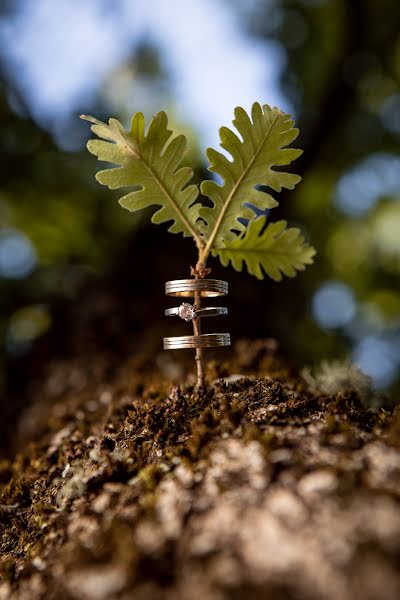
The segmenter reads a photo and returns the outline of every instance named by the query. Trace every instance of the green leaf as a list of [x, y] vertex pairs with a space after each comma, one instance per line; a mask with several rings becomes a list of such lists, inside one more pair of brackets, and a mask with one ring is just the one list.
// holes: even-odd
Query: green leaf
[[232, 160], [213, 149], [209, 148], [207, 154], [210, 161], [209, 170], [223, 177], [223, 185], [218, 185], [215, 181], [205, 180], [201, 186], [201, 191], [213, 201], [214, 206], [201, 208], [200, 214], [207, 224], [204, 230], [207, 241], [208, 251], [215, 247], [221, 247], [225, 241], [234, 240], [234, 231], [244, 231], [245, 226], [238, 218], [250, 219], [254, 217], [254, 212], [244, 203], [250, 203], [261, 209], [274, 208], [278, 203], [271, 195], [254, 187], [260, 185], [266, 186], [279, 193], [283, 188], [292, 189], [300, 180], [300, 176], [273, 169], [273, 167], [287, 165], [301, 154], [302, 150], [285, 148], [298, 136], [298, 129], [293, 127], [294, 123], [290, 116], [275, 108], [254, 103], [252, 107], [251, 119], [242, 107], [235, 108], [235, 118], [233, 122], [242, 139], [225, 126], [220, 129], [221, 147], [232, 155]]
[[92, 123], [91, 129], [101, 140], [89, 140], [87, 147], [99, 160], [121, 165], [116, 168], [109, 168], [98, 172], [96, 178], [102, 184], [114, 189], [134, 187], [132, 191], [120, 198], [119, 203], [130, 211], [135, 211], [155, 205], [162, 207], [153, 214], [152, 221], [158, 223], [173, 221], [168, 231], [175, 233], [181, 233], [185, 236], [193, 236], [199, 245], [203, 243], [196, 223], [199, 217], [200, 204], [195, 204], [199, 191], [196, 185], [187, 185], [193, 174], [192, 168], [180, 166], [187, 147], [186, 138], [181, 134], [170, 140], [172, 131], [167, 128], [168, 122], [166, 112], [159, 112], [152, 118], [146, 135], [144, 117], [142, 113], [136, 113], [132, 118], [130, 132], [126, 131], [118, 120], [110, 119], [108, 125], [90, 117], [82, 115], [82, 118]]
[[222, 266], [227, 266], [231, 262], [234, 270], [241, 271], [245, 262], [248, 272], [260, 279], [264, 278], [264, 272], [275, 281], [280, 281], [283, 275], [294, 277], [297, 271], [304, 270], [305, 266], [312, 263], [315, 252], [314, 248], [305, 242], [300, 230], [296, 228], [286, 228], [287, 222], [283, 220], [268, 224], [263, 232], [266, 221], [266, 217], [261, 217], [249, 222], [245, 235], [237, 238], [222, 248], [213, 249], [213, 256], [219, 256]]

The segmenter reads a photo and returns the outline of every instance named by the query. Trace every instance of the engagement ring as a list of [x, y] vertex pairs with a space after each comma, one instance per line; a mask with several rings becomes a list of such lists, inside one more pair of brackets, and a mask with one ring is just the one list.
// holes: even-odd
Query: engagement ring
[[224, 315], [228, 314], [228, 309], [225, 307], [207, 307], [195, 310], [194, 306], [188, 303], [182, 303], [179, 307], [175, 307], [171, 308], [165, 310], [165, 316], [178, 316], [184, 320], [188, 322], [194, 319], [199, 318], [210, 316], [217, 316]]

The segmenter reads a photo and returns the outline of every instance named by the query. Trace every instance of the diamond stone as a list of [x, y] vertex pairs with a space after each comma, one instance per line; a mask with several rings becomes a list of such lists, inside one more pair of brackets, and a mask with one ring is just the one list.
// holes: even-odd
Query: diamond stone
[[194, 317], [195, 313], [195, 309], [194, 308], [191, 304], [187, 303], [182, 303], [179, 307], [178, 311], [179, 317], [185, 320], [186, 321], [191, 321]]

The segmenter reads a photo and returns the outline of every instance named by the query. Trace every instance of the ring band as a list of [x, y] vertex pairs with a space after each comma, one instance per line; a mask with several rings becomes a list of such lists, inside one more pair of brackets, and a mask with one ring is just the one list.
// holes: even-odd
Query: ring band
[[166, 282], [165, 287], [165, 294], [168, 296], [193, 297], [197, 291], [202, 297], [214, 297], [226, 295], [228, 294], [228, 282], [214, 279], [182, 279], [180, 280], [175, 280]]
[[206, 307], [196, 310], [190, 305], [185, 303], [178, 307], [169, 308], [165, 310], [165, 316], [178, 316], [186, 321], [190, 321], [197, 318], [227, 315], [229, 310], [225, 307]]
[[164, 350], [173, 349], [197, 348], [229, 346], [231, 342], [229, 333], [213, 333], [211, 334], [207, 334], [187, 336], [164, 337], [163, 341]]

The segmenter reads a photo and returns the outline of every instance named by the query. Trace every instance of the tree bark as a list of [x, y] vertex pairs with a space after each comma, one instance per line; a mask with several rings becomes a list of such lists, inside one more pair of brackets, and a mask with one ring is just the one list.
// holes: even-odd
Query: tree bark
[[292, 373], [274, 354], [273, 340], [256, 342], [239, 342], [230, 360], [230, 377], [225, 367], [213, 361], [206, 372], [212, 385], [201, 397], [186, 383], [171, 389], [168, 373], [170, 362], [160, 372], [129, 360], [111, 375], [109, 361], [97, 357], [96, 368], [85, 360], [53, 361], [43, 382], [37, 383], [30, 409], [21, 417], [19, 447], [14, 460], [0, 462], [0, 600], [87, 599], [191, 600], [289, 598], [348, 600], [356, 598], [394, 600], [400, 597], [398, 558], [400, 550], [400, 411], [365, 407], [368, 391], [356, 382], [354, 391], [342, 383], [329, 395]]

